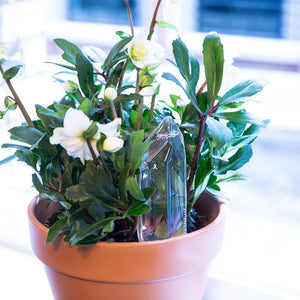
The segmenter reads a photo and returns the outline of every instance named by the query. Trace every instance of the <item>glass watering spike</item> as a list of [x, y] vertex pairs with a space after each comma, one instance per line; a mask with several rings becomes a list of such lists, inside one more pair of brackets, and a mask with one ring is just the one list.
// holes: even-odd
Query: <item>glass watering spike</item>
[[146, 241], [166, 239], [186, 233], [186, 211], [187, 207], [186, 186], [186, 160], [184, 143], [182, 134], [174, 120], [170, 117], [166, 117], [158, 127], [152, 132], [146, 141], [152, 141], [152, 143], [147, 151], [149, 155], [147, 159], [141, 166], [140, 184], [141, 188], [152, 187], [156, 189], [154, 193], [147, 203], [151, 207], [151, 211], [139, 217], [138, 232], [139, 241]]

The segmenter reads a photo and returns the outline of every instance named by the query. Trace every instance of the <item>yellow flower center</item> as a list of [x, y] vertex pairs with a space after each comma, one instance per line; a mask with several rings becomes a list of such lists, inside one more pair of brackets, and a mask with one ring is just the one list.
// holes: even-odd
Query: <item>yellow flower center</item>
[[139, 43], [134, 44], [131, 49], [131, 56], [133, 60], [143, 62], [147, 59], [148, 55], [147, 49], [143, 43], [139, 42]]
[[0, 45], [0, 54], [3, 55], [5, 54], [5, 51], [7, 47], [3, 45]]

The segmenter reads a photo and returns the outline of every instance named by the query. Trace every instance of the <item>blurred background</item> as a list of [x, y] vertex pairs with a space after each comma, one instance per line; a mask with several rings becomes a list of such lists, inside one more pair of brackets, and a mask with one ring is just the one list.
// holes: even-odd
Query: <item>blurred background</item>
[[[271, 120], [270, 124], [254, 144], [254, 155], [252, 161], [241, 170], [249, 177], [249, 181], [223, 185], [224, 192], [230, 200], [226, 200], [228, 215], [224, 247], [212, 266], [210, 277], [257, 290], [285, 299], [300, 299], [300, 181], [300, 123], [299, 119], [300, 107], [300, 0], [164, 0], [159, 17], [177, 26], [190, 51], [201, 59], [202, 41], [206, 32], [217, 31], [221, 36], [227, 57], [234, 57], [234, 71], [228, 73], [224, 81], [224, 89], [246, 78], [265, 78], [269, 83], [264, 91], [255, 97], [256, 101], [249, 106], [250, 111], [262, 118]], [[59, 54], [52, 40], [56, 38], [65, 38], [78, 45], [96, 45], [106, 51], [119, 39], [114, 33], [117, 29], [129, 32], [127, 12], [124, 0], [0, 0], [0, 45], [19, 40], [20, 51], [17, 58], [25, 64], [23, 75], [14, 79], [14, 84], [30, 114], [34, 117], [34, 103], [47, 105], [61, 97], [64, 92], [51, 76], [61, 69], [44, 62], [59, 61]], [[52, 299], [49, 288], [39, 263], [33, 256], [30, 248], [26, 211], [28, 203], [36, 194], [31, 182], [32, 171], [23, 163], [14, 162], [0, 167], [0, 265], [2, 270], [0, 276], [3, 287], [4, 299], [29, 298], [23, 295], [31, 279], [39, 282], [38, 287], [31, 290], [30, 299], [40, 299], [39, 291], [48, 291], [50, 297], [42, 299]], [[155, 1], [145, 0], [130, 0], [135, 27], [149, 26]], [[16, 111], [7, 115], [0, 123], [0, 144], [10, 141], [7, 130], [22, 120], [20, 113]], [[157, 37], [161, 43], [170, 41], [172, 33], [159, 29]], [[0, 107], [8, 91], [0, 80]], [[11, 154], [7, 149], [0, 149], [0, 160]], [[16, 282], [21, 287], [16, 289]]]

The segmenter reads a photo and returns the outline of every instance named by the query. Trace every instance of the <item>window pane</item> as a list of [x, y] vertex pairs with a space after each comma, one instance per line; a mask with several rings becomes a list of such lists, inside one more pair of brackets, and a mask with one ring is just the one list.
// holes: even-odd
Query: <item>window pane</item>
[[220, 33], [257, 36], [279, 38], [281, 37], [281, 21], [282, 9], [281, 0], [231, 0], [227, 1], [223, 0], [202, 0], [198, 6], [198, 11], [200, 12], [200, 16], [197, 30], [204, 31], [216, 31]]
[[[115, 0], [67, 0], [67, 20], [89, 22], [106, 23], [122, 25], [128, 25], [128, 18], [126, 6], [125, 1]], [[132, 15], [135, 20], [136, 13], [136, 0], [129, 0]]]

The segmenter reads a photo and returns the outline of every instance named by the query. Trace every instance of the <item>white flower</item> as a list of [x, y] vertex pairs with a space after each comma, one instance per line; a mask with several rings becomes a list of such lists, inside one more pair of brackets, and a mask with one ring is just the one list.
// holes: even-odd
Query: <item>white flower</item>
[[110, 86], [106, 88], [104, 94], [104, 98], [107, 100], [112, 101], [116, 99], [118, 94], [116, 88], [114, 86]]
[[[50, 144], [61, 144], [62, 147], [66, 149], [68, 155], [79, 158], [84, 165], [84, 160], [92, 160], [92, 155], [88, 147], [86, 140], [82, 137], [82, 133], [89, 128], [92, 123], [88, 117], [81, 111], [73, 108], [69, 108], [65, 116], [63, 123], [64, 127], [56, 128], [54, 129], [52, 138], [50, 136]], [[96, 145], [97, 141], [100, 137], [100, 132], [99, 129], [90, 142], [93, 150], [98, 157], [99, 154]]]
[[[82, 135], [90, 126], [92, 123], [88, 117], [81, 111], [73, 108], [69, 108], [65, 116], [63, 123], [64, 127], [54, 128], [53, 135], [50, 139], [50, 144], [61, 144], [62, 147], [66, 149], [68, 155], [79, 158], [84, 165], [85, 161], [93, 159], [86, 140]], [[100, 156], [97, 147], [97, 142], [100, 138], [101, 133], [105, 134], [106, 138], [104, 142], [104, 150], [111, 152], [114, 152], [120, 149], [123, 145], [123, 140], [118, 138], [119, 136], [118, 127], [121, 123], [121, 119], [119, 117], [110, 123], [104, 125], [102, 124], [97, 124], [98, 129], [94, 136], [90, 140], [91, 146], [96, 156]]]
[[142, 68], [146, 66], [160, 64], [161, 60], [165, 55], [165, 51], [163, 47], [159, 44], [153, 41], [147, 40], [147, 32], [142, 31], [132, 39], [132, 40], [128, 45], [128, 54], [132, 61], [138, 68]]
[[139, 92], [140, 95], [145, 97], [146, 96], [153, 96], [155, 92], [155, 89], [150, 85], [151, 86], [147, 86], [141, 89]]
[[[20, 51], [20, 39], [19, 41], [18, 39], [13, 41], [6, 44], [2, 44], [0, 41], [0, 60], [2, 60], [1, 66], [4, 72], [12, 67], [19, 65], [23, 65], [23, 63], [18, 59], [17, 55]], [[18, 76], [20, 76], [23, 72], [22, 68], [18, 73], [17, 77]]]

